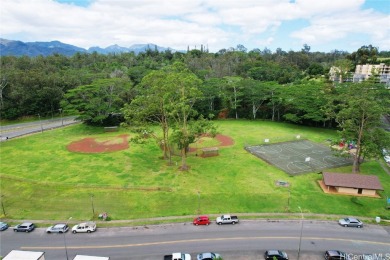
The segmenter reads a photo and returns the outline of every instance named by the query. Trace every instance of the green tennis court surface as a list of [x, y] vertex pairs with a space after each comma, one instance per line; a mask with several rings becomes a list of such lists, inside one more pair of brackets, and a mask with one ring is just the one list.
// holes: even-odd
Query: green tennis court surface
[[251, 146], [246, 146], [245, 149], [252, 154], [279, 168], [289, 174], [294, 175], [311, 172], [321, 171], [325, 169], [333, 168], [352, 164], [352, 159], [338, 156], [337, 157], [330, 147], [306, 140], [298, 140], [300, 141], [295, 141], [272, 144], [255, 145]]

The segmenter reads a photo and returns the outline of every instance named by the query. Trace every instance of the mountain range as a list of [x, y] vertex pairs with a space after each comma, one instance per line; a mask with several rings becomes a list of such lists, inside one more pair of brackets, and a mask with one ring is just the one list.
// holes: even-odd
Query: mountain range
[[124, 53], [133, 52], [138, 55], [141, 52], [146, 52], [148, 49], [153, 50], [158, 50], [159, 52], [163, 52], [169, 50], [173, 52], [178, 52], [170, 48], [162, 47], [151, 43], [145, 44], [136, 44], [129, 47], [123, 47], [116, 45], [112, 45], [105, 48], [95, 47], [91, 47], [88, 49], [86, 49], [72, 45], [63, 43], [59, 41], [43, 42], [25, 42], [14, 40], [0, 39], [0, 56], [28, 56], [33, 57], [41, 55], [44, 56], [48, 56], [54, 54], [61, 54], [67, 56], [71, 56], [77, 53], [91, 53], [96, 52], [100, 54], [119, 53]]

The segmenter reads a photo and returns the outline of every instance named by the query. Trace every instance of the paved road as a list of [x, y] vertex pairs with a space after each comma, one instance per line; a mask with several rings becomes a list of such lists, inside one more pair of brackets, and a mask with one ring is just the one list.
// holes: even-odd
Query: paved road
[[42, 120], [32, 122], [16, 124], [3, 126], [0, 126], [0, 141], [5, 141], [8, 139], [39, 132], [41, 132], [68, 125], [74, 124], [80, 122], [75, 120], [74, 116], [69, 117], [59, 118], [54, 119]]
[[45, 260], [57, 260], [66, 259], [66, 252], [69, 259], [73, 259], [76, 254], [103, 256], [109, 256], [111, 260], [147, 260], [162, 259], [163, 255], [178, 251], [190, 253], [194, 260], [198, 252], [213, 251], [221, 254], [225, 260], [248, 260], [261, 259], [265, 250], [274, 248], [285, 250], [289, 255], [291, 260], [298, 259], [298, 250], [300, 250], [300, 260], [322, 260], [324, 251], [331, 249], [343, 250], [354, 255], [365, 253], [373, 253], [383, 256], [383, 259], [390, 260], [390, 236], [388, 230], [381, 226], [375, 225], [366, 225], [363, 229], [342, 227], [333, 221], [323, 221], [305, 220], [302, 226], [299, 220], [270, 221], [262, 220], [244, 220], [240, 224], [219, 226], [214, 224], [207, 226], [194, 226], [189, 223], [184, 223], [118, 228], [99, 228], [96, 233], [88, 234], [46, 234], [44, 229], [40, 228], [31, 233], [14, 233], [11, 229], [1, 232], [1, 256], [14, 249], [37, 251], [45, 251]]

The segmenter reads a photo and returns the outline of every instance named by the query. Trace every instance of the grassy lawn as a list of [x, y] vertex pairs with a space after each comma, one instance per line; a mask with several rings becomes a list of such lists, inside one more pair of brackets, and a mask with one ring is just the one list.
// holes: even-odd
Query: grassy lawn
[[[74, 221], [92, 219], [92, 210], [96, 215], [106, 211], [112, 219], [132, 219], [167, 216], [184, 216], [197, 214], [199, 209], [201, 214], [238, 213], [272, 213], [299, 212], [298, 205], [307, 213], [316, 213], [350, 215], [372, 217], [379, 216], [390, 219], [390, 213], [384, 209], [385, 201], [390, 189], [390, 177], [375, 160], [362, 165], [362, 174], [374, 174], [378, 176], [385, 190], [381, 199], [324, 194], [317, 183], [321, 178], [321, 174], [313, 173], [292, 177], [243, 150], [245, 145], [261, 144], [266, 137], [271, 143], [294, 140], [297, 134], [303, 139], [325, 144], [325, 140], [335, 138], [336, 131], [264, 121], [227, 120], [216, 122], [220, 133], [232, 137], [235, 142], [233, 146], [220, 148], [220, 156], [205, 158], [189, 153], [188, 162], [191, 168], [187, 173], [178, 170], [181, 159], [174, 156], [174, 166], [168, 166], [166, 162], [160, 159], [161, 153], [154, 140], [150, 139], [143, 144], [130, 143], [129, 149], [118, 152], [95, 154], [70, 153], [65, 147], [70, 143], [90, 136], [102, 141], [127, 132], [124, 128], [117, 132], [105, 133], [103, 129], [77, 125], [45, 132], [0, 143], [1, 187], [2, 202], [8, 218], [19, 219], [35, 219], [64, 220], [72, 216]], [[291, 192], [290, 196], [287, 188], [274, 186], [275, 180], [284, 180], [290, 182]], [[218, 144], [214, 140], [206, 138], [197, 148]], [[340, 172], [351, 172], [351, 167], [328, 170]]]

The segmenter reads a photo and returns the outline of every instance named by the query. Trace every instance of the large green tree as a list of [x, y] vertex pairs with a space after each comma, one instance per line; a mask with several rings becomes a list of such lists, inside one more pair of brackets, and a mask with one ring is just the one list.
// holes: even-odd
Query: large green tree
[[283, 92], [279, 95], [282, 97], [285, 110], [284, 118], [288, 121], [298, 123], [315, 124], [316, 126], [319, 124], [324, 125], [327, 118], [324, 112], [323, 107], [327, 104], [327, 100], [325, 98], [325, 83], [321, 80], [309, 80], [307, 81], [303, 81], [299, 83], [284, 87]]
[[88, 124], [95, 125], [102, 125], [111, 124], [109, 118], [113, 115], [118, 114], [129, 96], [128, 94], [131, 90], [132, 85], [129, 80], [121, 78], [110, 78], [108, 79], [99, 79], [88, 85], [83, 85], [70, 90], [65, 94], [65, 98], [61, 103], [65, 111], [69, 111], [69, 113], [76, 113], [80, 116], [78, 118]]
[[163, 149], [163, 159], [170, 159], [171, 153], [171, 144], [179, 148], [182, 161], [181, 170], [187, 170], [188, 166], [186, 162], [187, 151], [189, 144], [195, 141], [198, 136], [210, 129], [210, 121], [201, 118], [196, 118], [197, 112], [194, 108], [194, 104], [200, 100], [203, 96], [200, 87], [203, 82], [182, 63], [177, 62], [160, 70], [152, 72], [144, 77], [139, 87], [139, 91], [137, 97], [129, 104], [124, 107], [123, 112], [128, 125], [133, 125], [147, 129], [153, 124], [158, 123], [162, 131], [162, 138], [159, 134], [153, 135], [157, 140], [159, 144]]
[[[154, 71], [150, 73], [142, 79], [141, 83], [137, 88], [137, 95], [130, 103], [126, 104], [122, 110], [126, 121], [126, 125], [131, 126], [135, 126], [137, 130], [141, 135], [145, 133], [152, 136], [163, 150], [163, 159], [169, 159], [170, 162], [171, 155], [169, 143], [170, 126], [169, 119], [170, 121], [168, 108], [170, 100], [168, 98], [169, 94], [176, 91], [175, 85], [170, 84], [166, 84], [166, 79], [169, 74], [169, 69], [161, 69], [163, 70]], [[160, 127], [162, 134], [154, 134], [150, 127], [157, 123]]]
[[175, 91], [167, 94], [169, 102], [168, 108], [170, 117], [174, 123], [174, 132], [172, 136], [173, 142], [177, 145], [181, 152], [182, 165], [180, 166], [181, 170], [188, 170], [189, 167], [186, 160], [188, 147], [190, 143], [194, 142], [196, 134], [201, 134], [190, 130], [195, 130], [203, 132], [204, 128], [190, 128], [190, 122], [191, 118], [194, 118], [197, 114], [193, 107], [195, 103], [202, 98], [202, 93], [199, 88], [203, 82], [182, 63], [177, 62], [172, 65], [169, 73], [166, 78], [166, 85], [174, 86]]
[[335, 105], [333, 109], [335, 112], [335, 119], [341, 129], [340, 132], [341, 137], [347, 141], [352, 141], [356, 143], [356, 151], [353, 155], [353, 173], [360, 172], [360, 165], [364, 157], [369, 157], [375, 154], [378, 154], [380, 149], [384, 144], [388, 144], [388, 135], [381, 128], [381, 117], [385, 114], [389, 113], [390, 103], [390, 94], [388, 89], [382, 84], [376, 84], [371, 81], [366, 81], [362, 83], [348, 84], [341, 84], [336, 91], [338, 91], [336, 99], [333, 103]]

